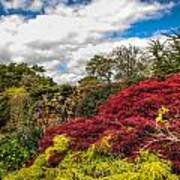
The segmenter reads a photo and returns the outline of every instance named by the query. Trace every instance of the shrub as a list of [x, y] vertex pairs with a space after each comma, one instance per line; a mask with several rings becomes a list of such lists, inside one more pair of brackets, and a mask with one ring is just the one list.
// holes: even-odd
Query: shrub
[[[162, 157], [170, 160], [173, 162], [175, 171], [179, 173], [180, 169], [179, 163], [180, 161], [179, 157], [180, 147], [180, 123], [179, 118], [180, 96], [179, 92], [180, 86], [180, 75], [176, 73], [176, 75], [169, 77], [166, 81], [152, 80], [141, 82], [137, 85], [128, 88], [121, 91], [115, 95], [109, 98], [107, 102], [103, 104], [97, 115], [89, 119], [83, 118], [47, 129], [39, 144], [40, 145], [39, 150], [42, 152], [51, 145], [53, 137], [60, 134], [65, 134], [72, 138], [71, 147], [74, 150], [84, 150], [88, 148], [93, 144], [98, 142], [101, 138], [110, 133], [111, 137], [110, 141], [112, 146], [111, 153], [116, 154], [121, 154], [124, 156], [132, 157], [137, 156], [141, 148], [150, 149], [155, 152], [159, 152]], [[166, 107], [169, 111], [162, 114], [164, 120], [170, 120], [163, 124], [161, 121], [157, 121], [162, 106]]]
[[120, 88], [120, 84], [116, 84], [114, 85], [109, 85], [104, 87], [96, 88], [92, 88], [78, 104], [77, 103], [76, 110], [76, 116], [79, 117], [88, 117], [92, 116], [96, 114], [100, 105], [102, 105], [105, 100], [111, 95], [116, 93], [121, 87]]
[[30, 111], [32, 109], [30, 108], [32, 104], [31, 99], [27, 91], [22, 87], [17, 88], [15, 87], [11, 87], [13, 88], [8, 88], [3, 94], [4, 97], [6, 98], [7, 102], [6, 102], [8, 106], [7, 111], [8, 109], [8, 116], [9, 118], [6, 123], [6, 126], [2, 128], [2, 131], [5, 132], [12, 132], [12, 130], [15, 130], [26, 124], [26, 125], [30, 125], [27, 123], [29, 123], [32, 115]]
[[[47, 148], [43, 154], [40, 154], [34, 162], [33, 165], [27, 168], [23, 168], [19, 171], [10, 174], [3, 179], [6, 180], [23, 180], [26, 176], [26, 180], [35, 179], [43, 179], [70, 180], [74, 179], [85, 180], [83, 179], [92, 180], [101, 180], [118, 179], [116, 180], [130, 179], [134, 180], [135, 179], [142, 180], [146, 179], [153, 180], [160, 179], [158, 180], [169, 179], [178, 180], [178, 176], [172, 173], [171, 164], [167, 161], [162, 160], [156, 155], [147, 151], [142, 151], [137, 159], [132, 161], [125, 159], [123, 159], [118, 156], [112, 156], [107, 153], [103, 154], [99, 152], [97, 152], [95, 146], [93, 145], [85, 151], [72, 152], [69, 148], [70, 139], [63, 136], [58, 136], [53, 139], [53, 145]], [[54, 161], [58, 157], [60, 161], [56, 164], [50, 164], [49, 161], [52, 160], [52, 156]], [[55, 158], [54, 153], [56, 153], [56, 158]]]
[[30, 127], [21, 127], [16, 132], [9, 134], [4, 134], [0, 140], [0, 177], [1, 177], [9, 171], [15, 170], [25, 165], [32, 155], [34, 155], [37, 150], [38, 146], [37, 142], [41, 134], [41, 132], [38, 128], [30, 129]]
[[19, 140], [15, 137], [8, 137], [10, 138], [5, 138], [3, 142], [1, 139], [0, 152], [0, 160], [1, 158], [0, 162], [7, 168], [5, 169], [11, 170], [19, 168], [30, 156], [28, 149], [27, 149], [20, 144]]
[[6, 98], [5, 96], [0, 94], [0, 128], [5, 125], [6, 125], [7, 122], [9, 118], [9, 111], [10, 109], [9, 108], [7, 96]]
[[6, 175], [7, 171], [7, 169], [6, 169], [4, 164], [1, 162], [0, 163], [0, 178]]
[[118, 118], [119, 119], [123, 119], [134, 116], [138, 115], [145, 118], [153, 120], [156, 118], [158, 109], [161, 108], [162, 105], [169, 109], [169, 113], [166, 114], [166, 118], [173, 119], [178, 119], [179, 117], [180, 95], [179, 97], [180, 81], [180, 74], [175, 75], [170, 77], [165, 80], [166, 81], [161, 81], [154, 79], [143, 81], [136, 85], [131, 86], [121, 91], [115, 95], [110, 97], [107, 102], [102, 105], [99, 110], [99, 115], [108, 118], [114, 119]]
[[35, 101], [34, 109], [33, 114], [33, 121], [35, 122], [37, 126], [43, 127], [45, 128], [58, 122], [62, 122], [67, 120], [67, 114], [65, 104], [66, 99], [71, 95], [73, 91], [73, 87], [69, 85], [64, 84], [64, 85], [57, 86], [46, 88], [39, 88], [39, 90], [34, 91], [31, 95]]

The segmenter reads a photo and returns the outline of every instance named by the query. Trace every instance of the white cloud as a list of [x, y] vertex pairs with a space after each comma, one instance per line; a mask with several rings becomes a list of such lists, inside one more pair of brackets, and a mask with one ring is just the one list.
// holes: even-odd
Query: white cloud
[[[167, 10], [171, 8], [173, 4], [171, 3], [167, 5], [162, 5], [158, 3], [143, 3], [138, 0], [94, 0], [91, 4], [84, 6], [68, 7], [61, 4], [47, 8], [46, 11], [47, 14], [38, 16], [34, 19], [26, 20], [18, 16], [1, 17], [0, 22], [0, 61], [5, 62], [19, 62], [24, 61], [32, 64], [37, 63], [44, 66], [47, 70], [47, 74], [53, 77], [57, 81], [61, 82], [65, 81], [74, 83], [84, 75], [84, 68], [87, 61], [90, 57], [97, 53], [106, 52], [119, 45], [122, 44], [132, 43], [136, 45], [145, 46], [148, 39], [141, 39], [135, 38], [112, 41], [105, 38], [104, 33], [118, 30], [122, 32], [131, 27], [132, 24], [140, 20], [154, 17], [159, 14], [162, 10]], [[66, 71], [62, 74], [59, 70], [61, 63], [67, 64]], [[13, 6], [19, 6], [19, 2], [13, 1]], [[32, 7], [42, 6], [41, 5], [33, 4]]]

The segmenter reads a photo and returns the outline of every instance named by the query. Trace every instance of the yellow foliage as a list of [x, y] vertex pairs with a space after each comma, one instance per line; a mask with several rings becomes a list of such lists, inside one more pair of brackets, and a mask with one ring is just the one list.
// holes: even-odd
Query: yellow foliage
[[11, 88], [10, 88], [5, 91], [5, 95], [10, 96], [8, 97], [15, 96], [25, 94], [27, 94], [27, 91], [22, 87], [16, 88], [18, 87], [13, 87]]
[[161, 123], [166, 124], [167, 122], [167, 120], [164, 120], [163, 117], [168, 111], [169, 113], [169, 109], [165, 108], [167, 107], [162, 106], [158, 111], [158, 116], [156, 117], [156, 121], [157, 123]]
[[110, 151], [111, 149], [111, 142], [110, 142], [113, 136], [112, 132], [111, 134], [110, 132], [109, 134], [101, 138], [100, 141], [95, 144], [95, 148], [98, 152], [102, 152], [106, 153]]
[[[176, 175], [171, 172], [171, 164], [167, 161], [160, 159], [158, 156], [147, 151], [142, 151], [139, 156], [135, 161], [131, 162], [127, 161], [126, 159], [122, 159], [118, 156], [113, 156], [108, 154], [102, 153], [97, 151], [95, 144], [91, 146], [88, 150], [85, 151], [73, 152], [67, 149], [71, 140], [62, 135], [53, 138], [54, 146], [50, 147], [42, 154], [38, 156], [33, 165], [27, 168], [23, 168], [19, 171], [8, 175], [2, 180], [66, 180], [70, 180], [74, 179], [81, 180], [165, 180], [163, 179], [172, 180], [178, 180], [179, 176]], [[62, 152], [66, 151], [66, 154], [63, 160], [55, 167], [49, 167], [47, 163], [48, 162], [48, 158], [53, 151], [58, 151]], [[109, 148], [109, 144], [108, 142], [112, 137], [108, 135], [101, 139], [101, 141], [104, 146]]]

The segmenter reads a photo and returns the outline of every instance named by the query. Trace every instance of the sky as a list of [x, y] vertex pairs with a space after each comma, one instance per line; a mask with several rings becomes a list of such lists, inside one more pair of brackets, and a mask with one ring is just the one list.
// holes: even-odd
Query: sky
[[109, 53], [112, 49], [121, 45], [128, 45], [130, 44], [144, 48], [146, 47], [151, 39], [164, 38], [162, 32], [170, 32], [180, 27], [180, 0], [0, 0], [0, 63], [6, 63], [15, 62], [17, 63], [24, 62], [30, 65], [37, 64], [44, 67], [47, 75], [53, 78], [57, 83], [75, 83], [86, 75], [85, 70], [86, 63], [96, 54]]

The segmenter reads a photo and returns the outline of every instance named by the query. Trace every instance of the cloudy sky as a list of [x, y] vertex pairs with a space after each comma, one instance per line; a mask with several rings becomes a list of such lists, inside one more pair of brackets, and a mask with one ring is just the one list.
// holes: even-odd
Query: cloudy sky
[[180, 5], [179, 0], [0, 0], [0, 63], [19, 62], [26, 62], [30, 64], [38, 64], [44, 66], [49, 76], [53, 77], [55, 81], [62, 83], [66, 82], [75, 83], [86, 74], [84, 70], [87, 61], [95, 54], [109, 52], [114, 47], [124, 44], [133, 44], [138, 46], [145, 47], [149, 39], [159, 37], [161, 32], [167, 32], [171, 29], [175, 29], [179, 27], [180, 23]]

